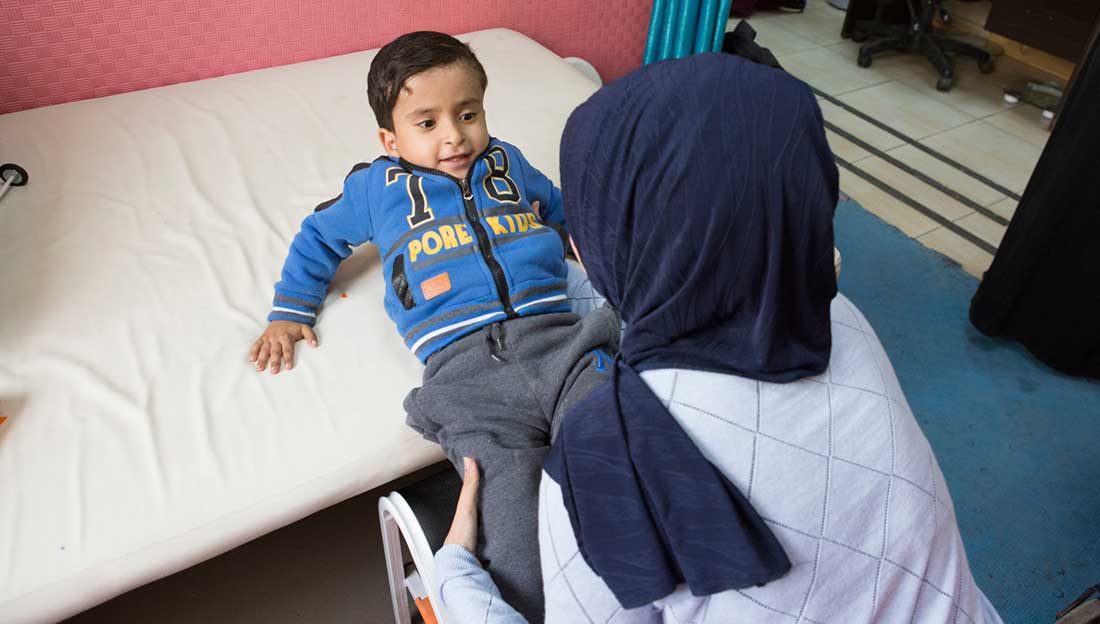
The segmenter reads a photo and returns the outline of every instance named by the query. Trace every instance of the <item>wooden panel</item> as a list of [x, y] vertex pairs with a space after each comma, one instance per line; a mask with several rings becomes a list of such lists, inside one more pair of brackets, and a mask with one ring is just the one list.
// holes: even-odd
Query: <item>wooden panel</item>
[[1100, 13], [1100, 5], [1093, 0], [995, 0], [985, 26], [987, 30], [1074, 62], [1082, 55]]
[[978, 36], [993, 45], [986, 48], [992, 53], [1002, 53], [1007, 57], [1012, 58], [1064, 81], [1069, 79], [1075, 67], [1074, 63], [1044, 51], [998, 34], [987, 31], [981, 25], [957, 19], [949, 26], [945, 26], [937, 22], [937, 26], [944, 31], [953, 34]]

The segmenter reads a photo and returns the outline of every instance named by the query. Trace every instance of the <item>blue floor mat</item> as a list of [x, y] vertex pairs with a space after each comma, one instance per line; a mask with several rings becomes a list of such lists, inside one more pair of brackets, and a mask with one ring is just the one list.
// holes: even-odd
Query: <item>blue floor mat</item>
[[1100, 384], [1059, 374], [1037, 360], [1017, 343], [985, 337], [968, 322], [968, 308], [979, 282], [947, 258], [924, 247], [847, 199], [838, 206], [835, 224], [837, 246], [844, 256], [839, 289], [857, 304], [875, 328], [892, 361], [913, 410], [935, 452], [948, 483], [975, 579], [1007, 623], [1053, 623], [1054, 614], [1089, 586], [1100, 582]]

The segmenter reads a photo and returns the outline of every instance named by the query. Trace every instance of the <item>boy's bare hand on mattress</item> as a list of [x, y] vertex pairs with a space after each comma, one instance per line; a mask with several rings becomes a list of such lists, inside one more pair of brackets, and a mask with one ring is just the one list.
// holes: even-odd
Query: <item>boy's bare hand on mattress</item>
[[479, 479], [479, 470], [475, 459], [464, 457], [464, 468], [463, 483], [451, 528], [445, 539], [444, 544], [459, 544], [472, 554], [476, 554], [478, 516], [477, 507]]
[[311, 326], [291, 321], [275, 320], [270, 323], [268, 327], [260, 337], [251, 347], [249, 361], [255, 363], [257, 371], [262, 371], [269, 366], [272, 374], [276, 374], [283, 368], [289, 370], [293, 368], [294, 343], [303, 339], [307, 340], [311, 346], [316, 347], [318, 343], [316, 335]]

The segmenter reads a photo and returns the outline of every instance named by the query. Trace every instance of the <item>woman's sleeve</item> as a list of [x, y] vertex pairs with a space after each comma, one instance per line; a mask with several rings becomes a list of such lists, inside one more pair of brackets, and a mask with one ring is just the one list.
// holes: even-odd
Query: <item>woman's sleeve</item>
[[527, 624], [526, 620], [502, 599], [499, 591], [489, 574], [481, 566], [477, 559], [461, 545], [449, 544], [442, 547], [435, 555], [436, 576], [441, 605], [456, 622], [477, 622], [487, 624]]

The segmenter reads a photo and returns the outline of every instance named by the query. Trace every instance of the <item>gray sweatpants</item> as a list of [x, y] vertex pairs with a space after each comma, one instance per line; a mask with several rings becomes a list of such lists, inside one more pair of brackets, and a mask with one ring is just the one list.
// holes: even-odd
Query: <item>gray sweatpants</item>
[[461, 475], [463, 456], [475, 457], [481, 470], [479, 558], [486, 564], [504, 599], [534, 624], [543, 620], [542, 584], [537, 541], [538, 493], [542, 464], [560, 415], [608, 378], [612, 355], [617, 351], [620, 327], [617, 315], [606, 306], [582, 317], [567, 312], [516, 318], [487, 326], [455, 342], [428, 358], [422, 386], [410, 392], [404, 403], [408, 424], [429, 440], [438, 442]]

